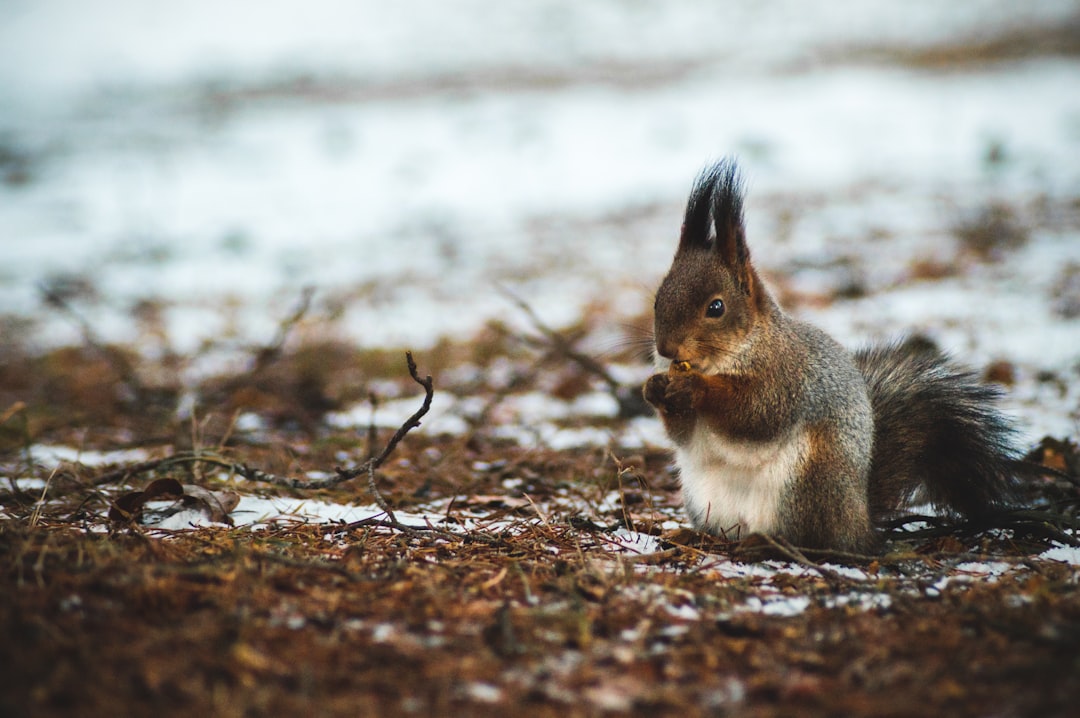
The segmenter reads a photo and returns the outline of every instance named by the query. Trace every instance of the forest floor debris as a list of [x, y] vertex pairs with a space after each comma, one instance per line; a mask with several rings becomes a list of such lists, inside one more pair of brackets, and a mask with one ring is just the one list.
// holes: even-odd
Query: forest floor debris
[[[63, 712], [96, 715], [144, 710], [164, 714], [320, 711], [324, 715], [478, 713], [524, 710], [539, 715], [650, 711], [836, 714], [1065, 714], [1080, 695], [1075, 676], [1080, 654], [1076, 485], [1065, 477], [1077, 464], [1077, 447], [1068, 440], [1045, 440], [1030, 458], [1049, 467], [1045, 482], [1028, 488], [1039, 519], [961, 528], [919, 516], [893, 530], [883, 556], [809, 556], [784, 546], [748, 546], [686, 530], [669, 455], [655, 443], [629, 443], [614, 398], [610, 416], [552, 410], [554, 424], [603, 427], [606, 441], [559, 448], [501, 437], [496, 425], [469, 425], [467, 410], [457, 431], [428, 432], [421, 409], [431, 397], [413, 368], [378, 380], [401, 404], [396, 431], [377, 419], [382, 401], [372, 398], [368, 427], [312, 420], [326, 403], [320, 383], [300, 380], [311, 347], [297, 346], [276, 356], [257, 374], [207, 378], [195, 391], [220, 403], [179, 422], [174, 413], [147, 411], [123, 396], [103, 405], [97, 382], [120, 369], [93, 347], [39, 359], [35, 375], [5, 374], [5, 393], [16, 383], [30, 402], [5, 413], [0, 568], [0, 619], [6, 632], [2, 699], [5, 715]], [[479, 399], [471, 410], [498, 419], [500, 403], [535, 394], [552, 373], [563, 375], [567, 402], [608, 389], [579, 361], [492, 333], [485, 362], [502, 366], [495, 384], [478, 383], [472, 372], [444, 370], [451, 392]], [[156, 388], [164, 407], [193, 387]], [[466, 347], [447, 347], [441, 357], [451, 363]], [[241, 413], [235, 394], [254, 404]]]

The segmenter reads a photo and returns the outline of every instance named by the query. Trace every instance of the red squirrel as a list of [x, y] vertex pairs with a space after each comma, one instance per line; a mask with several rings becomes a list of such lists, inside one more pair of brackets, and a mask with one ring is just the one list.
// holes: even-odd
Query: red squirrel
[[655, 297], [654, 339], [657, 371], [644, 385], [644, 398], [656, 409], [673, 444], [686, 509], [696, 529], [737, 539], [761, 532], [805, 548], [873, 554], [881, 545], [875, 526], [913, 500], [927, 501], [942, 509], [968, 516], [978, 515], [1012, 499], [1013, 467], [1020, 462], [1013, 427], [995, 407], [998, 391], [952, 363], [941, 352], [912, 342], [875, 347], [852, 355], [820, 329], [784, 313], [752, 264], [745, 236], [742, 181], [736, 163], [726, 159], [704, 170], [692, 187], [674, 260]]

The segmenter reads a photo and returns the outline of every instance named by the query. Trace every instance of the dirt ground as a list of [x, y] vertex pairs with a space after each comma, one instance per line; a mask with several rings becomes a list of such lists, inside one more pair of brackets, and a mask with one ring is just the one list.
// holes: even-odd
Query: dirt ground
[[[294, 496], [347, 505], [373, 502], [365, 474], [319, 488], [287, 488], [278, 477], [304, 477], [379, 453], [394, 431], [333, 429], [323, 420], [327, 411], [362, 394], [338, 378], [358, 370], [421, 406], [424, 391], [411, 380], [400, 355], [303, 342], [255, 350], [245, 373], [209, 378], [197, 388], [203, 411], [183, 422], [172, 411], [182, 387], [153, 379], [167, 374], [121, 349], [90, 346], [31, 357], [8, 348], [0, 374], [6, 489], [0, 526], [1, 713], [8, 715], [600, 715], [611, 714], [866, 715], [1071, 715], [1080, 697], [1080, 605], [1075, 565], [1042, 557], [1052, 547], [1076, 543], [1077, 485], [1053, 475], [1028, 488], [1035, 511], [998, 516], [997, 526], [935, 526], [891, 531], [887, 552], [877, 557], [825, 556], [711, 540], [682, 529], [676, 480], [665, 451], [618, 446], [554, 450], [498, 438], [483, 420], [457, 435], [431, 436], [422, 425], [405, 435], [374, 476], [380, 495], [397, 514], [439, 513], [422, 525], [405, 518], [316, 524], [300, 519], [236, 526], [223, 514], [218, 524], [185, 530], [160, 530], [130, 497], [162, 477], [231, 494]], [[448, 389], [484, 398], [476, 417], [497, 417], [499, 404], [556, 376], [567, 399], [597, 384], [589, 369], [549, 342], [525, 342], [494, 328], [476, 341], [416, 355], [421, 375], [453, 376], [457, 364], [512, 366], [516, 380], [498, 390], [475, 381]], [[46, 444], [95, 449], [140, 448], [149, 459], [90, 466], [74, 461], [45, 466], [32, 458]], [[1076, 477], [1076, 446], [1047, 440], [1031, 457]], [[235, 427], [237, 406], [254, 407], [267, 423], [252, 433]], [[658, 541], [649, 551], [627, 551], [619, 539], [627, 530]], [[635, 419], [607, 419], [612, 427]]]

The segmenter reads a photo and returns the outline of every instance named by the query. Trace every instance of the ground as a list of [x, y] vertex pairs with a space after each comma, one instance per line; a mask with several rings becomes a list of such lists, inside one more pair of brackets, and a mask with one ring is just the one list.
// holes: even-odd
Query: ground
[[[541, 0], [524, 5], [440, 1], [259, 3], [79, 4], [10, 2], [0, 43], [0, 603], [0, 713], [6, 715], [941, 715], [1068, 716], [1080, 700], [1080, 457], [1080, 100], [1076, 3], [980, 1], [647, 3]], [[650, 365], [651, 295], [671, 261], [686, 193], [703, 164], [736, 154], [747, 177], [748, 240], [755, 263], [786, 310], [825, 329], [849, 349], [908, 336], [938, 346], [997, 388], [1030, 465], [1017, 506], [973, 523], [928, 514], [924, 506], [884, 527], [880, 555], [818, 554], [764, 540], [706, 537], [689, 530], [666, 436], [639, 395]]]
[[[1035, 513], [998, 516], [999, 528], [912, 523], [894, 532], [881, 556], [810, 556], [786, 547], [748, 547], [687, 531], [669, 455], [663, 448], [633, 442], [620, 428], [649, 418], [611, 416], [566, 415], [556, 420], [564, 432], [599, 426], [612, 437], [607, 444], [556, 449], [500, 437], [493, 418], [558, 375], [567, 404], [601, 404], [592, 371], [537, 336], [532, 343], [494, 330], [474, 343], [441, 348], [442, 376], [468, 357], [489, 377], [495, 366], [512, 367], [512, 388], [490, 386], [460, 371], [472, 398], [474, 424], [433, 436], [421, 422], [404, 436], [375, 473], [377, 492], [393, 511], [393, 524], [374, 501], [365, 473], [339, 482], [336, 468], [361, 467], [391, 439], [393, 428], [333, 428], [324, 420], [331, 379], [353, 366], [399, 392], [411, 411], [419, 411], [426, 391], [409, 376], [404, 357], [324, 346], [255, 352], [253, 373], [215, 379], [199, 389], [220, 408], [178, 423], [168, 388], [133, 387], [110, 403], [100, 395], [135, 367], [92, 347], [58, 352], [5, 363], [4, 390], [25, 397], [4, 419], [10, 489], [2, 495], [6, 519], [0, 525], [1, 561], [5, 715], [132, 713], [244, 715], [272, 711], [289, 714], [597, 714], [626, 712], [845, 715], [1068, 715], [1079, 695], [1080, 602], [1077, 598], [1076, 487], [1051, 475], [1028, 488]], [[1076, 446], [1048, 440], [1031, 458], [1076, 475]], [[187, 501], [160, 494], [144, 504], [131, 498], [170, 478]], [[307, 363], [312, 351], [327, 360], [316, 373]], [[63, 460], [58, 446], [82, 446]]]

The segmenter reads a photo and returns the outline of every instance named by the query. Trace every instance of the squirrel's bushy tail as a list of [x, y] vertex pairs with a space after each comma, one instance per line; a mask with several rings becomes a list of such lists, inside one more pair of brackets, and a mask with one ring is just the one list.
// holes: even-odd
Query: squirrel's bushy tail
[[887, 518], [908, 503], [930, 502], [936, 507], [972, 517], [1008, 503], [1013, 497], [1016, 468], [1021, 460], [1015, 445], [1015, 430], [994, 405], [1000, 393], [995, 387], [980, 383], [975, 375], [951, 365], [946, 356], [927, 342], [911, 341], [858, 351], [855, 360], [867, 383], [874, 416], [874, 443], [869, 483], [870, 510], [875, 520]]

